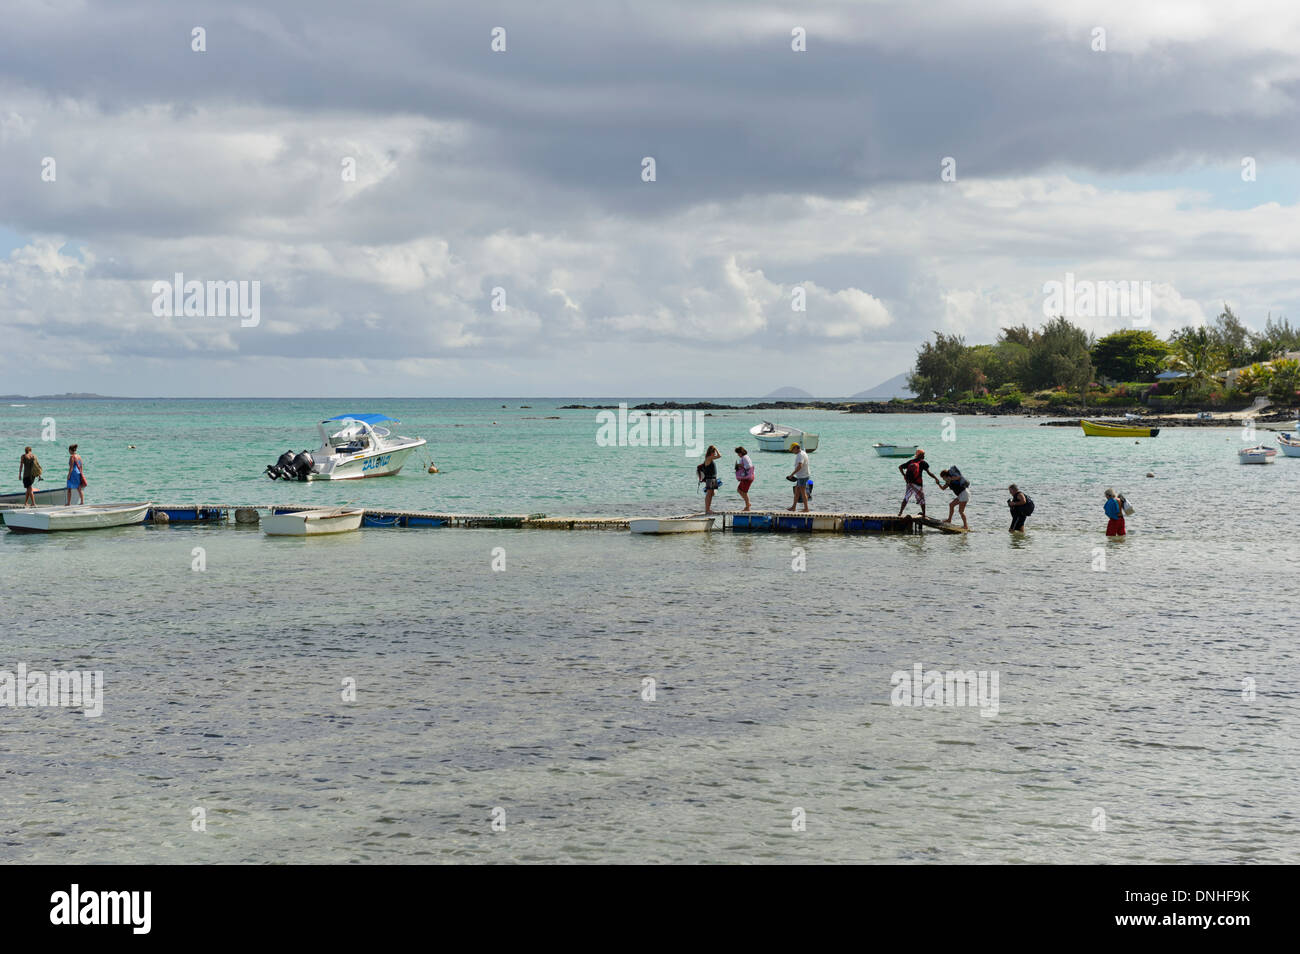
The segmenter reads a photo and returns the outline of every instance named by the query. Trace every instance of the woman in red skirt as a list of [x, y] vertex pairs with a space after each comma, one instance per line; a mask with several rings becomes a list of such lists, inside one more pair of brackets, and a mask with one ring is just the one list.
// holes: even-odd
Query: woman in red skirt
[[1106, 536], [1126, 536], [1124, 513], [1124, 500], [1122, 496], [1117, 497], [1113, 490], [1109, 488], [1105, 491], [1106, 502], [1103, 507], [1108, 518]]

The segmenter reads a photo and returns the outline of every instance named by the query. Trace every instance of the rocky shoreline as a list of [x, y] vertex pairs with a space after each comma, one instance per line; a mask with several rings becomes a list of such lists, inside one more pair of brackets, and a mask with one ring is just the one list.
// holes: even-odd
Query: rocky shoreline
[[[1091, 408], [1083, 406], [1022, 407], [976, 406], [943, 402], [910, 403], [904, 404], [892, 402], [775, 401], [741, 405], [732, 405], [703, 402], [682, 403], [669, 401], [645, 403], [629, 406], [629, 410], [654, 412], [693, 411], [715, 411], [828, 410], [854, 414], [943, 414], [957, 416], [1051, 417], [1041, 425], [1077, 427], [1081, 418], [1092, 420], [1122, 419], [1127, 408]], [[1239, 414], [1246, 409], [1231, 410], [1209, 409], [1217, 416], [1210, 420], [1162, 415], [1143, 415], [1140, 424], [1156, 427], [1215, 427], [1234, 426], [1237, 422], [1226, 415]], [[1289, 410], [1271, 411], [1254, 416], [1257, 423], [1288, 423], [1297, 419], [1296, 411]], [[564, 405], [561, 410], [618, 410], [618, 405], [577, 405]], [[1190, 408], [1183, 413], [1193, 413], [1200, 408]]]

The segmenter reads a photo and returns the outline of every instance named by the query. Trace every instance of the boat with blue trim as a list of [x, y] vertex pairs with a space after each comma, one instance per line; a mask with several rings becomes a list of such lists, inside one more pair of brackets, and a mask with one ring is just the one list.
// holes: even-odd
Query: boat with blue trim
[[297, 454], [289, 450], [265, 470], [272, 479], [297, 480], [301, 481], [351, 479], [396, 475], [414, 451], [428, 442], [424, 439], [395, 435], [385, 424], [401, 423], [383, 414], [369, 413], [340, 414], [322, 422], [317, 426], [323, 443], [315, 453], [305, 450]]

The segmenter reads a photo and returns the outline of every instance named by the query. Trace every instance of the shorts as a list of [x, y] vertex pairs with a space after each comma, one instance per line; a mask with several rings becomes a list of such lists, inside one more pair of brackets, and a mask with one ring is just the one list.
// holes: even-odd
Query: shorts
[[960, 503], [968, 503], [970, 498], [969, 491], [964, 489], [961, 493], [956, 496], [956, 501]]
[[797, 477], [795, 483], [797, 487], [802, 487], [806, 492], [810, 481], [810, 477]]
[[904, 505], [911, 500], [916, 500], [923, 508], [925, 504], [925, 496], [923, 487], [918, 484], [910, 484], [909, 482], [903, 501]]
[[743, 494], [747, 492], [755, 479], [751, 478], [746, 480], [740, 480], [738, 484], [737, 492]]
[[24, 489], [30, 489], [35, 482], [35, 478], [33, 477], [31, 478], [26, 478], [22, 481]]
[[1108, 519], [1106, 534], [1108, 536], [1126, 536], [1125, 521], [1123, 517], [1116, 519]]

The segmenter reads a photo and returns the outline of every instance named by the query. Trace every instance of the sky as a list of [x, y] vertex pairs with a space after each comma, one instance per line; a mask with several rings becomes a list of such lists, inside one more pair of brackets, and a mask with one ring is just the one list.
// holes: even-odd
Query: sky
[[[863, 390], [910, 368], [918, 345], [937, 331], [993, 342], [1002, 326], [1043, 322], [1046, 283], [1149, 282], [1151, 331], [1212, 320], [1225, 303], [1256, 329], [1270, 316], [1300, 319], [1300, 5], [1214, 0], [762, 3], [724, 0], [439, 2], [36, 0], [6, 8], [0, 53], [0, 393], [94, 392], [122, 396], [758, 396], [788, 385], [831, 399]], [[242, 283], [253, 315], [160, 314], [158, 285], [183, 281]], [[1072, 320], [1099, 335], [1134, 326], [1132, 314], [1077, 314]]]

